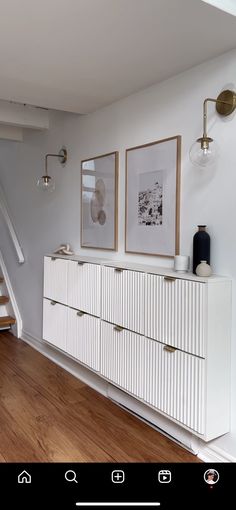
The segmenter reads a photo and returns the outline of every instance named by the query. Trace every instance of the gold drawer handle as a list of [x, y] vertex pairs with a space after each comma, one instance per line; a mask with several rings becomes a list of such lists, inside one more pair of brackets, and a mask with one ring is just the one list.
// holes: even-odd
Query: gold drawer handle
[[164, 280], [167, 281], [173, 282], [177, 280], [176, 279], [175, 277], [168, 276], [164, 276]]
[[114, 327], [114, 331], [119, 332], [123, 331], [124, 328], [120, 327], [122, 326], [115, 325]]
[[119, 273], [123, 272], [123, 268], [119, 268], [118, 267], [114, 268], [115, 273], [116, 272], [120, 272]]
[[54, 306], [58, 303], [57, 302], [52, 300], [51, 302], [50, 300], [50, 304], [53, 306]]
[[163, 349], [164, 350], [168, 352], [172, 353], [176, 351], [176, 348], [172, 347], [167, 345], [168, 346], [164, 346]]
[[84, 313], [86, 312], [81, 311], [77, 311], [77, 316], [81, 317], [86, 314]]

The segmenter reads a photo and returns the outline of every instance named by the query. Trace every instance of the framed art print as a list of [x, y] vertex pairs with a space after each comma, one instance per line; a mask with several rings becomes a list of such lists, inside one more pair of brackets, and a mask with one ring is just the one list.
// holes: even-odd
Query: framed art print
[[118, 151], [104, 155], [81, 161], [81, 247], [111, 250], [117, 250], [117, 198], [118, 176]]
[[179, 253], [180, 179], [180, 166], [181, 136], [175, 136], [170, 138], [131, 148], [126, 150], [126, 235], [125, 252], [172, 257]]

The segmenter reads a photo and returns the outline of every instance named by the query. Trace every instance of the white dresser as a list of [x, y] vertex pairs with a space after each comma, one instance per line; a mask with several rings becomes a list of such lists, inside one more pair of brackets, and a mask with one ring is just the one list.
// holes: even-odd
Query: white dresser
[[231, 280], [224, 277], [201, 278], [189, 273], [180, 274], [166, 269], [148, 266], [74, 256], [69, 258], [64, 256], [52, 255], [44, 258], [44, 306], [43, 339], [71, 356], [113, 384], [204, 440], [208, 441], [229, 431], [231, 300]]

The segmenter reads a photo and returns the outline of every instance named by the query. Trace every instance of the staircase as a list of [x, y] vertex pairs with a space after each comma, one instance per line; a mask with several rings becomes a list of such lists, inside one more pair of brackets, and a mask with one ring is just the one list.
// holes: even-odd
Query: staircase
[[8, 330], [13, 326], [16, 324], [16, 320], [13, 315], [13, 310], [7, 291], [6, 285], [3, 277], [1, 275], [0, 278], [0, 331], [3, 330]]
[[[18, 338], [21, 338], [23, 326], [21, 315], [10, 279], [6, 265], [4, 261], [1, 249], [0, 250], [0, 330], [12, 329], [13, 334]], [[6, 198], [0, 183], [0, 211], [2, 214], [4, 219], [14, 246], [19, 264], [23, 264], [25, 260], [24, 255], [15, 230], [7, 204]]]

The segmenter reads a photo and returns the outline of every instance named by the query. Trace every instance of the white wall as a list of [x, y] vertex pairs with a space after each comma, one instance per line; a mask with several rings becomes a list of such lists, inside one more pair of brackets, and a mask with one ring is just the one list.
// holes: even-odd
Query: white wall
[[[217, 168], [204, 170], [193, 167], [189, 162], [188, 151], [194, 139], [202, 134], [202, 103], [204, 98], [209, 96], [216, 97], [221, 90], [227, 87], [236, 88], [236, 50], [160, 84], [152, 87], [87, 116], [80, 116], [55, 112], [51, 114], [51, 126], [48, 133], [37, 132], [27, 133], [23, 144], [11, 142], [0, 142], [0, 179], [6, 193], [15, 224], [26, 258], [26, 264], [18, 266], [5, 226], [1, 223], [0, 248], [4, 254], [23, 318], [24, 329], [34, 337], [40, 338], [42, 326], [42, 295], [43, 255], [52, 251], [62, 242], [70, 242], [76, 252], [80, 252], [80, 160], [116, 150], [120, 151], [119, 192], [119, 251], [113, 257], [167, 266], [172, 266], [172, 261], [156, 257], [124, 255], [124, 201], [125, 179], [125, 149], [137, 145], [179, 134], [182, 136], [181, 217], [181, 253], [192, 254], [192, 238], [198, 224], [207, 224], [211, 239], [211, 260], [214, 272], [229, 275], [233, 278], [232, 387], [232, 432], [213, 442], [236, 457], [236, 352], [236, 310], [235, 306], [236, 260], [236, 202], [235, 198], [236, 178], [236, 114], [224, 119], [217, 117], [213, 105], [209, 107], [209, 134], [218, 141], [220, 152]], [[48, 151], [58, 151], [63, 144], [67, 146], [69, 157], [67, 167], [63, 170], [57, 161], [49, 161], [49, 170], [56, 177], [57, 188], [54, 194], [48, 195], [39, 192], [35, 186], [36, 179], [43, 173], [44, 154]], [[104, 256], [104, 252], [83, 249], [83, 253]]]

